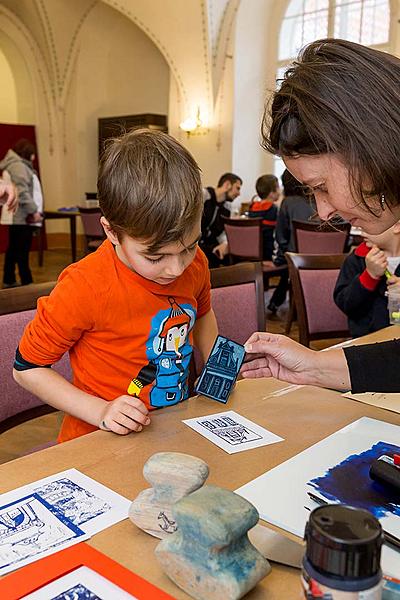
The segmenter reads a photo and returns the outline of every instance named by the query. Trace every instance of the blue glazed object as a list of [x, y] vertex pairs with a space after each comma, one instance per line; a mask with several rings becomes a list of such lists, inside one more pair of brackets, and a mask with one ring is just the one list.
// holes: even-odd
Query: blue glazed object
[[258, 522], [259, 516], [255, 507], [246, 500], [233, 492], [214, 486], [206, 485], [177, 502], [173, 507], [173, 515], [177, 525], [177, 531], [160, 542], [155, 551], [156, 557], [167, 575], [180, 587], [194, 598], [201, 600], [236, 600], [242, 597], [258, 583], [270, 570], [269, 563], [250, 542], [247, 535], [248, 530]]
[[195, 389], [197, 393], [211, 398], [220, 402], [226, 403], [235, 383], [245, 356], [245, 351], [244, 346], [222, 336], [218, 336], [200, 376], [198, 383]]

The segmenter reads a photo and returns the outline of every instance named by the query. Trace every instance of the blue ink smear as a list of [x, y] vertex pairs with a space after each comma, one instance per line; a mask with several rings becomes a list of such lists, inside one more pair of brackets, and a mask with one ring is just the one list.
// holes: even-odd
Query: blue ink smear
[[367, 509], [377, 518], [381, 518], [390, 513], [400, 516], [399, 494], [375, 481], [369, 477], [369, 471], [372, 461], [383, 455], [400, 454], [400, 447], [395, 445], [380, 441], [364, 452], [351, 455], [337, 465], [329, 469], [324, 476], [313, 479], [308, 483], [319, 493], [330, 501], [339, 502], [359, 508]]

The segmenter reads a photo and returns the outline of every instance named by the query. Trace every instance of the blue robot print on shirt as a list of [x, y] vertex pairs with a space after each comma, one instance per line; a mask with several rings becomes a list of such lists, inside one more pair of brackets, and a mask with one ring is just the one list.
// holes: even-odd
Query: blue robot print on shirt
[[161, 310], [153, 318], [151, 324], [152, 328], [146, 346], [146, 350], [149, 361], [132, 380], [128, 388], [128, 393], [140, 397], [140, 393], [143, 387], [153, 383], [150, 393], [150, 404], [154, 407], [160, 407], [177, 403], [188, 398], [188, 387], [187, 383], [192, 347], [189, 342], [189, 334], [195, 322], [195, 309], [190, 305], [179, 305], [173, 297], [168, 297], [170, 308], [166, 310]]

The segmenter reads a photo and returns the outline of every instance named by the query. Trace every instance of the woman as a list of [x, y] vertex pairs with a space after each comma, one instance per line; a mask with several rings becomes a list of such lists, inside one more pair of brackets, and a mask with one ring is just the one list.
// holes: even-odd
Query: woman
[[3, 171], [3, 177], [7, 176], [17, 189], [19, 204], [12, 218], [12, 222], [9, 226], [9, 240], [4, 263], [3, 287], [16, 287], [16, 266], [17, 264], [22, 285], [28, 285], [33, 281], [29, 263], [29, 255], [34, 229], [33, 225], [37, 226], [42, 220], [42, 216], [38, 209], [34, 196], [35, 180], [35, 174], [32, 163], [35, 157], [35, 149], [32, 143], [25, 139], [20, 139], [8, 152], [0, 163], [0, 167]]
[[[286, 166], [298, 181], [310, 188], [314, 195], [319, 216], [326, 221], [338, 215], [370, 234], [380, 234], [400, 219], [400, 154], [398, 146], [400, 135], [400, 60], [390, 55], [345, 40], [327, 39], [317, 41], [306, 47], [297, 61], [286, 73], [280, 89], [273, 96], [270, 114], [265, 113], [263, 121], [263, 146], [269, 151], [282, 156]], [[283, 336], [264, 333], [254, 333], [245, 345], [250, 359], [242, 368], [243, 377], [271, 376], [290, 382], [351, 390], [355, 393], [367, 391], [400, 391], [400, 340], [343, 349], [336, 349], [321, 353], [310, 350]]]

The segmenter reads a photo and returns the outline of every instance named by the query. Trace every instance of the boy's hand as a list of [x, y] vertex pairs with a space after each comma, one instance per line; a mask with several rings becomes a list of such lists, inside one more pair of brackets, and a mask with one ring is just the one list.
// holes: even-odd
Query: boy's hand
[[376, 245], [373, 245], [368, 253], [365, 258], [366, 264], [366, 268], [370, 276], [377, 279], [384, 275], [385, 269], [387, 268], [388, 264], [387, 258], [383, 251], [379, 249]]
[[400, 286], [400, 277], [398, 277], [395, 275], [391, 275], [387, 282], [388, 286], [393, 286], [395, 287]]
[[229, 252], [229, 247], [227, 242], [224, 242], [220, 244], [216, 246], [215, 246], [212, 252], [222, 261]]
[[144, 426], [148, 425], [150, 422], [148, 415], [148, 410], [144, 403], [138, 398], [127, 395], [123, 395], [109, 402], [108, 401], [100, 422], [99, 428], [106, 431], [111, 431], [120, 435], [125, 435], [133, 431], [138, 432], [142, 430]]

